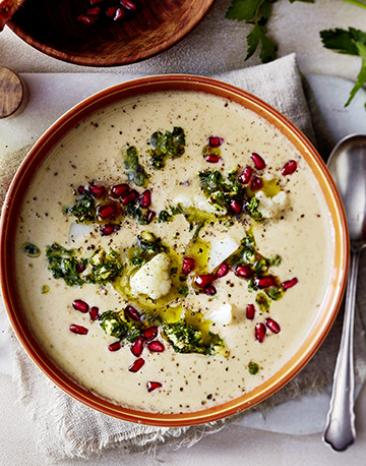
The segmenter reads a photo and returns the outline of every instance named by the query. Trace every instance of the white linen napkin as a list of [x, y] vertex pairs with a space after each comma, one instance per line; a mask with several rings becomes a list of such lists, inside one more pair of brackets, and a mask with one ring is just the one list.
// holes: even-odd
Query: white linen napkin
[[[119, 447], [121, 463], [125, 455], [137, 451], [152, 451], [164, 443], [176, 447], [193, 445], [204, 436], [222, 429], [232, 418], [203, 426], [182, 428], [158, 428], [123, 422], [99, 413], [82, 405], [62, 392], [50, 382], [28, 358], [17, 342], [11, 331], [8, 331], [8, 340], [1, 343], [1, 347], [8, 351], [2, 353], [13, 358], [14, 364], [12, 375], [19, 388], [21, 397], [34, 419], [34, 428], [37, 429], [40, 447], [44, 449], [47, 456], [56, 461], [66, 458], [88, 458], [95, 454], [100, 454], [104, 449]], [[301, 77], [296, 64], [295, 55], [290, 55], [269, 64], [225, 73], [215, 77], [255, 93], [283, 113], [307, 134], [313, 138], [311, 122], [301, 82]], [[319, 353], [294, 381], [290, 382], [282, 391], [255, 409], [268, 410], [272, 406], [297, 397], [302, 394], [319, 391], [328, 385], [332, 378], [334, 363], [338, 348], [340, 329], [339, 320]], [[364, 336], [364, 325], [358, 315], [355, 338], [356, 342], [355, 352], [358, 383], [363, 383], [366, 376], [366, 344]], [[25, 153], [23, 149], [9, 158], [0, 156], [0, 206], [2, 204], [5, 191], [15, 170]], [[359, 305], [365, 304], [366, 293], [360, 296]], [[121, 81], [133, 77], [124, 75]], [[366, 273], [366, 263], [361, 271]], [[245, 413], [235, 417], [240, 419]]]

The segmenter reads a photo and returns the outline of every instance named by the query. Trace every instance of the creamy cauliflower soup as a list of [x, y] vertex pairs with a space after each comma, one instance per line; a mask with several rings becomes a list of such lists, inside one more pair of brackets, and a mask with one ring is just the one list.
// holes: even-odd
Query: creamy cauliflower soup
[[293, 145], [273, 126], [250, 110], [221, 98], [202, 93], [173, 91], [152, 93], [139, 97], [131, 97], [97, 111], [74, 127], [51, 151], [31, 181], [21, 208], [16, 237], [16, 270], [18, 291], [30, 327], [44, 350], [62, 370], [81, 385], [107, 399], [124, 406], [153, 412], [172, 413], [194, 411], [223, 403], [248, 392], [268, 379], [288, 361], [305, 338], [314, 322], [331, 280], [329, 240], [332, 236], [332, 227], [323, 196], [311, 171]]

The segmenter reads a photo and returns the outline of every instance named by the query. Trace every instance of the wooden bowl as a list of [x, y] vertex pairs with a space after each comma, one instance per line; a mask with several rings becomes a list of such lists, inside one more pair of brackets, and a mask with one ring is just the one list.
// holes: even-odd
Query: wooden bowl
[[[186, 75], [166, 75], [143, 78], [117, 85], [102, 91], [86, 99], [58, 119], [37, 141], [18, 170], [6, 197], [0, 228], [0, 277], [3, 296], [10, 320], [19, 340], [29, 355], [51, 380], [63, 390], [81, 402], [108, 415], [124, 420], [153, 425], [166, 426], [179, 426], [200, 424], [216, 420], [252, 407], [274, 394], [293, 378], [309, 361], [323, 342], [335, 319], [342, 300], [346, 281], [348, 266], [349, 242], [345, 215], [340, 198], [333, 181], [322, 159], [308, 140], [295, 126], [277, 111], [256, 97], [231, 85], [210, 78]], [[122, 405], [116, 405], [81, 386], [64, 373], [50, 358], [41, 346], [26, 323], [26, 309], [21, 304], [16, 291], [14, 240], [20, 206], [31, 180], [40, 165], [47, 157], [51, 149], [80, 121], [98, 109], [131, 96], [142, 96], [148, 93], [173, 90], [202, 92], [233, 101], [256, 113], [278, 129], [295, 147], [312, 172], [324, 197], [333, 233], [329, 238], [331, 254], [331, 276], [328, 282], [328, 286], [311, 327], [293, 355], [273, 376], [252, 390], [230, 401], [207, 409], [179, 414], [163, 414], [131, 409]]]
[[60, 1], [38, 0], [27, 0], [14, 16], [9, 26], [16, 34], [29, 44], [48, 55], [75, 64], [91, 66], [113, 66], [129, 64], [148, 58], [165, 50], [179, 41], [195, 27], [203, 18], [215, 0], [139, 0], [139, 9], [137, 13], [119, 23], [115, 23], [111, 20], [100, 20], [95, 25], [87, 27], [79, 23], [76, 18], [83, 12], [88, 4], [87, 0], [66, 0]]

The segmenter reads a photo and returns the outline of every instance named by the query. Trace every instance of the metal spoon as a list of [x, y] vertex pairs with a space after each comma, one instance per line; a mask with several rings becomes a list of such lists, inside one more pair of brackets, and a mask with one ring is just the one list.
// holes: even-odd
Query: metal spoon
[[343, 200], [347, 216], [351, 245], [351, 260], [345, 304], [344, 319], [340, 347], [336, 364], [330, 407], [324, 432], [323, 440], [331, 446], [335, 451], [342, 451], [346, 449], [354, 442], [356, 435], [354, 405], [354, 375], [353, 342], [356, 291], [359, 259], [362, 250], [366, 245], [366, 135], [351, 135], [341, 140], [333, 150], [328, 161], [328, 166], [334, 178]]

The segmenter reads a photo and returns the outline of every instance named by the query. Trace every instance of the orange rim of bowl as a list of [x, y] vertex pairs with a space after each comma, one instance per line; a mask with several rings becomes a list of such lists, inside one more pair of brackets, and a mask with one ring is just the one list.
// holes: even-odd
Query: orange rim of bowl
[[103, 58], [99, 57], [97, 64], [94, 59], [79, 55], [62, 51], [47, 45], [35, 39], [24, 31], [17, 23], [15, 19], [11, 20], [7, 24], [12, 31], [28, 44], [43, 53], [47, 55], [60, 60], [66, 62], [82, 66], [99, 67], [108, 67], [121, 66], [136, 63], [150, 58], [169, 49], [178, 43], [183, 39], [194, 29], [200, 24], [211, 8], [215, 0], [211, 0], [198, 17], [192, 23], [188, 23], [178, 30], [177, 35], [169, 40], [163, 40], [157, 45], [147, 52], [143, 50], [137, 53], [132, 57], [128, 56], [123, 58], [115, 59]]
[[[81, 402], [105, 414], [124, 420], [159, 426], [180, 426], [193, 425], [214, 421], [250, 408], [274, 394], [292, 379], [309, 361], [321, 345], [333, 324], [342, 301], [347, 276], [349, 256], [349, 246], [347, 224], [342, 202], [325, 164], [311, 143], [295, 126], [276, 110], [256, 97], [231, 85], [209, 78], [190, 75], [162, 75], [142, 78], [113, 86], [85, 99], [63, 115], [39, 138], [19, 168], [11, 184], [4, 203], [0, 229], [0, 273], [3, 296], [9, 318], [17, 337], [30, 357], [53, 382], [69, 395]], [[115, 404], [98, 396], [79, 385], [67, 375], [45, 354], [27, 326], [22, 323], [22, 312], [13, 283], [15, 270], [14, 257], [14, 241], [17, 219], [13, 213], [17, 212], [32, 175], [54, 145], [81, 119], [97, 109], [119, 100], [129, 97], [153, 92], [178, 90], [183, 91], [203, 92], [233, 101], [253, 111], [273, 125], [293, 144], [311, 169], [320, 187], [326, 202], [332, 223], [333, 231], [333, 264], [331, 280], [318, 315], [307, 337], [293, 356], [270, 378], [249, 392], [227, 402], [207, 409], [179, 414], [163, 414], [132, 409]]]

